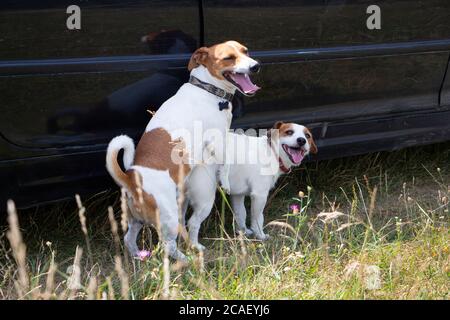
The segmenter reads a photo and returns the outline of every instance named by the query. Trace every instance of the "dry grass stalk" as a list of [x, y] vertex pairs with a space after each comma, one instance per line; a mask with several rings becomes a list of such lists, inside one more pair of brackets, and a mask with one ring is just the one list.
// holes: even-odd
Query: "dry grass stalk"
[[134, 175], [136, 186], [136, 191], [138, 195], [138, 201], [140, 205], [136, 207], [141, 207], [144, 205], [143, 194], [141, 178], [140, 174], [135, 170], [134, 171]]
[[356, 222], [354, 223], [345, 223], [340, 225], [336, 231], [338, 232], [348, 228], [352, 226], [362, 224], [361, 222]]
[[162, 298], [164, 299], [168, 299], [170, 294], [169, 290], [170, 280], [170, 265], [168, 251], [165, 241], [163, 233], [161, 231], [160, 216], [160, 212], [158, 208], [157, 207], [155, 216], [156, 218], [156, 222], [155, 222], [158, 235], [159, 239], [159, 241], [163, 246], [164, 253], [163, 262], [163, 289]]
[[84, 235], [89, 257], [91, 264], [93, 263], [92, 252], [90, 244], [86, 222], [86, 215], [85, 217], [86, 210], [82, 203], [80, 196], [76, 193], [75, 197], [77, 204], [79, 210], [78, 211], [80, 223], [81, 223], [82, 231]]
[[234, 265], [233, 266], [228, 274], [229, 275], [227, 275], [223, 278], [222, 283], [223, 284], [227, 283], [227, 282], [231, 277], [236, 275], [237, 268], [236, 264]]
[[155, 226], [158, 236], [160, 244], [161, 242], [162, 244], [164, 239], [162, 238], [163, 236], [161, 231], [160, 216], [160, 212], [158, 208], [156, 208], [155, 213]]
[[121, 284], [121, 293], [122, 299], [127, 300], [128, 300], [129, 294], [129, 283], [128, 276], [123, 267], [121, 257], [117, 255], [114, 257], [115, 265], [115, 269], [119, 277]]
[[69, 270], [71, 274], [67, 281], [67, 286], [70, 291], [69, 298], [69, 299], [73, 299], [76, 295], [77, 290], [78, 290], [82, 288], [81, 281], [81, 259], [83, 251], [82, 247], [77, 246], [76, 248], [73, 266], [69, 267]]
[[295, 235], [297, 234], [297, 231], [289, 223], [281, 221], [272, 221], [268, 223], [267, 226], [278, 226], [284, 229], [288, 229], [289, 230]]
[[370, 200], [369, 211], [369, 215], [370, 219], [372, 219], [374, 210], [375, 208], [377, 194], [378, 188], [376, 185], [370, 193]]
[[[113, 236], [114, 246], [115, 244], [116, 257], [120, 257], [120, 266], [122, 267], [121, 253], [120, 246], [120, 237], [118, 233], [118, 225], [115, 219], [113, 209], [110, 205], [108, 208], [108, 216], [111, 227], [111, 229]], [[128, 287], [128, 276], [125, 282], [125, 280], [121, 278], [122, 283], [127, 287]], [[128, 270], [128, 261], [126, 253], [125, 255], [125, 262]], [[124, 276], [118, 271], [119, 275], [119, 277], [120, 277]], [[124, 272], [126, 276], [126, 274], [128, 273]], [[128, 294], [125, 295], [128, 297]], [[116, 266], [117, 268], [117, 263]], [[122, 294], [123, 296], [123, 291]]]
[[42, 298], [46, 300], [51, 299], [54, 294], [53, 294], [55, 282], [54, 283], [55, 278], [55, 274], [57, 269], [56, 263], [55, 265], [53, 258], [52, 260], [47, 274], [46, 283], [46, 288], [43, 294], [42, 293]]
[[128, 210], [127, 199], [126, 190], [123, 188], [121, 188], [121, 224], [122, 230], [124, 234], [127, 232], [128, 226]]
[[198, 269], [200, 274], [204, 274], [205, 269], [204, 262], [204, 254], [202, 250], [201, 249], [198, 253], [197, 263], [196, 265]]
[[111, 277], [109, 275], [106, 279], [107, 284], [108, 288], [108, 296], [107, 296], [109, 300], [115, 300], [115, 292], [112, 283]]
[[115, 246], [116, 254], [118, 256], [120, 256], [120, 238], [118, 232], [118, 226], [116, 221], [114, 217], [113, 209], [110, 205], [108, 208], [108, 218], [110, 223], [111, 229], [112, 235], [113, 233], [113, 238]]
[[169, 298], [170, 290], [169, 292], [170, 284], [170, 264], [169, 259], [168, 250], [165, 245], [164, 247], [164, 251], [163, 266], [163, 288], [162, 297], [163, 299], [167, 299]]
[[97, 281], [95, 276], [94, 276], [89, 279], [89, 283], [87, 289], [87, 299], [90, 300], [96, 300], [97, 298], [97, 293], [96, 295], [97, 289]]
[[75, 197], [79, 211], [78, 210], [80, 222], [82, 227], [82, 230], [85, 235], [89, 234], [88, 233], [86, 225], [86, 219], [85, 214], [86, 210], [84, 206], [82, 204], [80, 196], [77, 194], [76, 193]]
[[[123, 234], [125, 235], [128, 230], [128, 201], [126, 191], [124, 188], [121, 188], [121, 226]], [[127, 253], [125, 253], [124, 256], [124, 260], [127, 272], [131, 271], [130, 270], [130, 262]]]
[[184, 224], [184, 216], [185, 212], [183, 212], [183, 209], [184, 201], [186, 201], [184, 192], [185, 190], [185, 175], [184, 164], [182, 163], [177, 167], [179, 167], [178, 176], [180, 177], [179, 180], [177, 187], [178, 187], [178, 193], [179, 195], [177, 201], [178, 205], [179, 223], [179, 228], [178, 232], [182, 237], [188, 244], [189, 246], [189, 240], [185, 225]]
[[241, 259], [244, 264], [247, 260], [247, 248], [244, 239], [244, 235], [242, 231], [239, 231], [238, 235], [238, 239], [240, 244], [241, 250]]
[[29, 289], [29, 281], [27, 265], [26, 260], [26, 245], [24, 244], [20, 230], [16, 208], [14, 203], [12, 200], [8, 200], [7, 204], [8, 218], [9, 229], [7, 233], [7, 237], [10, 243], [14, 259], [15, 259], [18, 269], [18, 280], [14, 282], [15, 287], [19, 298], [24, 298]]
[[333, 211], [331, 212], [322, 212], [317, 215], [318, 218], [324, 218], [321, 220], [325, 223], [332, 221], [341, 216], [344, 216], [345, 214], [341, 212], [337, 211]]

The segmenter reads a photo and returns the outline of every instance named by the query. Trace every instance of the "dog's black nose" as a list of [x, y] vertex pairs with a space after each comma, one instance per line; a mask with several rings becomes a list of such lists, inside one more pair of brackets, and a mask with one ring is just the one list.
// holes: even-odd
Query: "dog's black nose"
[[260, 63], [256, 63], [256, 64], [251, 67], [250, 66], [250, 71], [253, 73], [257, 73], [259, 72], [261, 67]]
[[297, 138], [297, 142], [299, 146], [304, 146], [306, 143], [306, 139], [305, 139], [301, 137], [299, 138]]

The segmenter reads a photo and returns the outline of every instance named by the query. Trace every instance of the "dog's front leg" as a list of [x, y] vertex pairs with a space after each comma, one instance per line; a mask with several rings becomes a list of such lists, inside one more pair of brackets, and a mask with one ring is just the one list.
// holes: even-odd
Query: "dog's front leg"
[[230, 187], [229, 178], [230, 166], [229, 164], [225, 164], [221, 166], [219, 170], [219, 178], [221, 186], [225, 193], [230, 194], [231, 190], [231, 185]]
[[266, 203], [268, 194], [251, 194], [251, 228], [254, 233], [256, 238], [260, 240], [266, 240], [270, 237], [263, 232], [263, 228], [264, 220], [263, 213]]
[[169, 256], [177, 260], [184, 262], [188, 261], [186, 257], [177, 247], [177, 242], [176, 242], [178, 234], [178, 217], [175, 216], [168, 219], [164, 219], [164, 221], [161, 221], [161, 232], [160, 237], [162, 241], [164, 248]]
[[189, 205], [189, 199], [188, 199], [185, 194], [185, 197], [181, 207], [181, 220], [180, 222], [182, 227], [185, 227], [186, 225], [186, 215]]
[[165, 249], [169, 256], [177, 260], [184, 262], [188, 261], [186, 257], [177, 247], [177, 239], [179, 232], [179, 222], [180, 224], [179, 209], [177, 199], [177, 193], [175, 185], [170, 184], [163, 192], [153, 194], [158, 204], [159, 212], [159, 235]]
[[231, 197], [232, 207], [234, 212], [234, 216], [237, 226], [238, 230], [244, 232], [245, 236], [250, 236], [254, 233], [253, 232], [252, 230], [247, 228], [246, 225], [246, 216], [247, 214], [244, 201], [245, 201], [245, 195], [234, 195], [232, 196]]
[[193, 213], [188, 222], [189, 238], [192, 246], [199, 250], [204, 250], [204, 246], [199, 243], [198, 238], [199, 230], [202, 223], [210, 213], [213, 206], [215, 197], [217, 180], [216, 177], [217, 165], [201, 165], [194, 168], [191, 172], [188, 182], [188, 189], [190, 204], [193, 209]]

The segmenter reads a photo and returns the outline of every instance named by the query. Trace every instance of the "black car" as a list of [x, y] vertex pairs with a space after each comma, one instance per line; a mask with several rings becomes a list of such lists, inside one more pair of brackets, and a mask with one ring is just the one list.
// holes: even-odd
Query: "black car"
[[[71, 197], [76, 193], [89, 194], [111, 187], [112, 183], [105, 169], [105, 148], [111, 137], [124, 133], [138, 139], [150, 117], [147, 110], [154, 111], [188, 79], [187, 63], [191, 53], [198, 47], [233, 39], [249, 47], [251, 56], [261, 61], [264, 67], [255, 80], [263, 89], [253, 98], [235, 97], [233, 128], [265, 128], [280, 120], [298, 121], [311, 127], [319, 146], [321, 159], [353, 155], [450, 140], [450, 76], [448, 72], [450, 49], [450, 2], [446, 0], [178, 0], [155, 1], [151, 0], [2, 0], [0, 4], [0, 202], [3, 211], [5, 200], [12, 197], [20, 207]], [[80, 29], [67, 26], [74, 11], [67, 10], [73, 4], [80, 8]], [[368, 21], [373, 15], [370, 5], [377, 5], [380, 28], [369, 28]]]

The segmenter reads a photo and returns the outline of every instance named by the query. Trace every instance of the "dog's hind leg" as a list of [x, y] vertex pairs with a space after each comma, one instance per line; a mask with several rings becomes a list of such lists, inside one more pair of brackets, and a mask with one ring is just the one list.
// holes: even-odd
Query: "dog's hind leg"
[[172, 221], [165, 221], [168, 223], [161, 224], [162, 242], [165, 250], [167, 250], [167, 254], [171, 257], [175, 259], [180, 261], [187, 262], [186, 256], [177, 248], [178, 226], [178, 218], [176, 215], [175, 219], [169, 219]]
[[234, 213], [234, 217], [237, 225], [238, 231], [243, 231], [246, 236], [250, 236], [254, 233], [252, 230], [247, 228], [246, 225], [246, 216], [247, 214], [244, 202], [245, 200], [245, 195], [232, 195], [231, 198], [232, 206]]
[[165, 250], [167, 250], [168, 255], [173, 258], [180, 261], [187, 262], [187, 258], [177, 247], [177, 239], [179, 231], [179, 213], [176, 194], [176, 190], [173, 190], [173, 192], [167, 192], [157, 200], [160, 213], [159, 224], [160, 238], [163, 244]]
[[199, 250], [204, 250], [204, 246], [198, 242], [198, 235], [201, 224], [210, 213], [214, 203], [217, 181], [216, 175], [217, 167], [216, 165], [209, 165], [207, 166], [198, 166], [192, 171], [188, 182], [188, 188], [190, 203], [193, 209], [193, 213], [188, 222], [189, 238], [193, 247]]
[[138, 257], [139, 250], [137, 244], [137, 238], [139, 233], [143, 226], [143, 224], [136, 219], [132, 217], [128, 217], [128, 230], [124, 238], [124, 241], [127, 248], [130, 253], [133, 257]]
[[198, 236], [201, 224], [209, 215], [213, 206], [214, 202], [214, 197], [211, 202], [203, 203], [197, 206], [193, 205], [194, 211], [188, 223], [189, 229], [189, 238], [191, 242], [191, 246], [202, 252], [206, 248], [201, 244], [200, 244], [198, 240]]
[[257, 239], [262, 240], [268, 240], [269, 236], [263, 232], [264, 222], [264, 218], [263, 214], [264, 208], [266, 204], [268, 194], [263, 194], [260, 193], [256, 194], [251, 194], [251, 227]]

